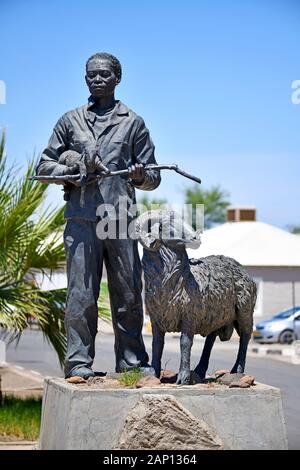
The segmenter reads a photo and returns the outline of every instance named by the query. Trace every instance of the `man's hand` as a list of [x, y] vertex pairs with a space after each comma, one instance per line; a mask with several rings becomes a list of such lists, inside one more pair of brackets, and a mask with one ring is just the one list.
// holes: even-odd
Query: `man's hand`
[[128, 168], [129, 173], [128, 176], [130, 178], [136, 183], [142, 183], [145, 178], [145, 170], [143, 164], [136, 164], [129, 167]]
[[79, 165], [77, 164], [75, 164], [71, 166], [66, 166], [66, 168], [64, 172], [64, 174], [68, 175], [79, 174]]
[[68, 184], [71, 184], [77, 187], [80, 187], [81, 185], [81, 181], [80, 176], [75, 180], [69, 181]]
[[[74, 165], [70, 166], [60, 164], [60, 174], [61, 176], [70, 175], [79, 174], [79, 168], [78, 164], [75, 163]], [[78, 180], [74, 180], [71, 182], [70, 183], [75, 185], [76, 186], [80, 186], [80, 178], [76, 179]]]

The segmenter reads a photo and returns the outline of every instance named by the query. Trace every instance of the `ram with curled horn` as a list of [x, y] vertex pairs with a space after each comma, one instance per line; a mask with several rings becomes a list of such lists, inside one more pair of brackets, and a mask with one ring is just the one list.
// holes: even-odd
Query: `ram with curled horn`
[[243, 267], [234, 259], [223, 256], [210, 256], [198, 259], [189, 259], [185, 248], [198, 248], [200, 244], [200, 234], [194, 231], [178, 214], [165, 210], [143, 212], [137, 219], [135, 225], [138, 238], [144, 248], [142, 263], [144, 268], [146, 310], [151, 320], [153, 336], [152, 351], [152, 365], [158, 378], [161, 374], [161, 362], [166, 332], [181, 332], [180, 345], [181, 354], [180, 367], [176, 384], [191, 384], [190, 358], [194, 335], [199, 334], [206, 337], [204, 348], [199, 362], [194, 371], [194, 375], [199, 382], [204, 381], [208, 367], [210, 354], [216, 337], [224, 341], [230, 339], [235, 328], [240, 338], [238, 354], [231, 373], [244, 373], [248, 343], [251, 337], [253, 325], [253, 313], [256, 300], [256, 285]]

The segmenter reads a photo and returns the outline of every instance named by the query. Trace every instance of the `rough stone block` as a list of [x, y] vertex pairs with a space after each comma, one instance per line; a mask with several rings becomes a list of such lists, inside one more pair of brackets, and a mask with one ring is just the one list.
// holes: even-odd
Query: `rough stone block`
[[166, 384], [155, 387], [132, 389], [121, 388], [115, 389], [92, 389], [86, 384], [77, 385], [68, 383], [63, 379], [45, 379], [41, 431], [39, 449], [95, 449], [102, 450], [125, 449], [211, 449], [287, 449], [287, 441], [280, 389], [261, 384], [245, 389], [222, 386], [212, 387], [207, 385], [181, 386]]

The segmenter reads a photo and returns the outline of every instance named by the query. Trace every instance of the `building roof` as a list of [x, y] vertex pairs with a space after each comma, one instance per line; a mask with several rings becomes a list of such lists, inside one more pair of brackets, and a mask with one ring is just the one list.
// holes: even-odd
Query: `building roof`
[[251, 222], [228, 222], [211, 229], [206, 230], [201, 237], [201, 246], [196, 250], [188, 250], [188, 254], [190, 258], [198, 258], [210, 255], [225, 255], [235, 259], [245, 266], [300, 267], [300, 236], [292, 234], [286, 231], [262, 222], [253, 221]]

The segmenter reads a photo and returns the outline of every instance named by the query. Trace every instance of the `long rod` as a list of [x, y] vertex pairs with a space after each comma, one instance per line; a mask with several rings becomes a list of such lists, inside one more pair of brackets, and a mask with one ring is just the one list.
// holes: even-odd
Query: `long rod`
[[[80, 173], [75, 175], [51, 176], [44, 175], [38, 176], [33, 176], [29, 177], [29, 180], [35, 180], [40, 181], [46, 183], [60, 183], [62, 184], [80, 179]], [[197, 183], [201, 184], [201, 179], [193, 175], [191, 175], [180, 169], [177, 164], [170, 164], [172, 165], [165, 164], [159, 165], [153, 164], [149, 164], [144, 167], [145, 170], [162, 170], [166, 169], [169, 170], [173, 170], [179, 174]], [[109, 177], [119, 175], [125, 175], [129, 173], [129, 169], [122, 169], [124, 170], [109, 171], [108, 173], [102, 172], [99, 174], [92, 174], [88, 175], [88, 181], [91, 182], [92, 180], [99, 179], [103, 177]]]

